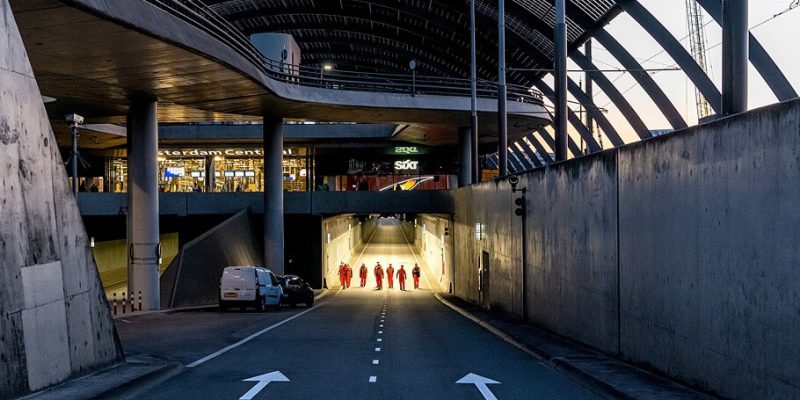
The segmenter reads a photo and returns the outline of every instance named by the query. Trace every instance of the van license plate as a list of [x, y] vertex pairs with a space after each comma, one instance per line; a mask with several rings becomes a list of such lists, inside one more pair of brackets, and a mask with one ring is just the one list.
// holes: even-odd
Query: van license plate
[[229, 298], [235, 298], [237, 297], [237, 293], [226, 293], [225, 292], [224, 297]]

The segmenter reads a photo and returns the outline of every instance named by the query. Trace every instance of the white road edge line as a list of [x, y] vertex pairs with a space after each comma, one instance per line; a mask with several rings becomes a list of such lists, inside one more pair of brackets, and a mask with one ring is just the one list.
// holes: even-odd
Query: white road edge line
[[375, 229], [374, 229], [372, 234], [364, 247], [358, 257], [353, 264], [353, 265], [358, 266], [358, 263], [361, 259], [366, 249], [370, 244], [377, 230], [377, 225]]
[[215, 358], [248, 342], [265, 333], [270, 331], [307, 313], [316, 309], [323, 304], [319, 304], [309, 309], [294, 315], [259, 331], [237, 342], [219, 350], [207, 356], [186, 365], [186, 368], [193, 368], [203, 364]]

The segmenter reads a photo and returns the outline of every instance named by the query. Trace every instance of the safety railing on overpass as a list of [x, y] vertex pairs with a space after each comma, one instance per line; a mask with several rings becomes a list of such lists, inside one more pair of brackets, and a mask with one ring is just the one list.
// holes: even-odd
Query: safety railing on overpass
[[[198, 0], [145, 0], [180, 18], [211, 35], [228, 46], [260, 68], [267, 76], [285, 83], [310, 87], [417, 95], [442, 95], [467, 97], [471, 95], [470, 79], [457, 78], [378, 73], [365, 73], [350, 71], [329, 70], [319, 67], [296, 66], [267, 58], [248, 40], [246, 36], [229, 21]], [[520, 85], [508, 84], [507, 89], [507, 98], [511, 101], [527, 103], [543, 104], [542, 95], [539, 91]], [[477, 83], [477, 96], [484, 98], [497, 98], [497, 86], [495, 82], [480, 79]]]

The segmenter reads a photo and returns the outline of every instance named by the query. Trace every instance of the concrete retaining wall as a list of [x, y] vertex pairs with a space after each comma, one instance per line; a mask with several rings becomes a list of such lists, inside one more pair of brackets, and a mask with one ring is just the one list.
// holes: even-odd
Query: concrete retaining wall
[[[519, 185], [529, 188], [526, 241], [528, 248], [528, 320], [552, 331], [731, 399], [800, 399], [800, 350], [796, 336], [800, 328], [800, 244], [800, 100], [764, 108], [698, 127], [537, 170], [523, 176]], [[489, 182], [458, 190], [455, 215], [456, 292], [459, 296], [514, 315], [522, 316], [521, 246], [523, 242], [521, 219], [513, 215], [513, 196], [506, 182]], [[478, 270], [485, 250], [489, 256], [488, 284], [481, 293]], [[482, 241], [475, 238], [475, 224], [485, 224], [487, 235]]]
[[247, 210], [243, 210], [204, 234], [184, 245], [180, 250], [177, 256], [161, 276], [160, 280], [162, 308], [171, 308], [215, 304], [219, 301], [219, 284], [223, 268], [234, 265], [263, 265], [262, 247], [255, 238], [262, 237], [256, 233], [250, 221], [250, 216]]
[[69, 378], [118, 361], [123, 357], [77, 206], [68, 184], [62, 160], [22, 41], [7, 0], [0, 0], [0, 125], [0, 261], [0, 399], [10, 398], [54, 384]]

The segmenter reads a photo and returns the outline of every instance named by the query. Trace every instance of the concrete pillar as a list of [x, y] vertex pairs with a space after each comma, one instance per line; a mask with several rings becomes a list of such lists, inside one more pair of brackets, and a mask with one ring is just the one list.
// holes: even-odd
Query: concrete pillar
[[722, 26], [723, 30], [722, 51], [723, 62], [722, 81], [722, 108], [724, 116], [747, 111], [748, 89], [749, 30], [748, 25], [748, 0], [724, 0], [722, 8]]
[[554, 43], [555, 47], [554, 58], [554, 89], [556, 98], [554, 102], [555, 110], [554, 120], [555, 142], [555, 161], [563, 161], [567, 159], [567, 145], [568, 141], [567, 122], [567, 43], [565, 13], [565, 0], [556, 0]]
[[508, 174], [508, 149], [507, 126], [507, 99], [506, 78], [505, 55], [505, 17], [504, 4], [505, 0], [498, 0], [498, 83], [497, 87], [498, 95], [498, 149], [499, 175], [504, 176]]
[[461, 127], [458, 131], [459, 161], [459, 167], [458, 186], [463, 187], [473, 183], [472, 148], [471, 127]]
[[136, 305], [138, 311], [138, 296], [141, 291], [142, 310], [158, 310], [160, 306], [159, 273], [160, 246], [159, 241], [159, 201], [157, 156], [158, 152], [158, 135], [157, 100], [136, 100], [131, 104], [128, 116], [128, 212], [127, 216], [129, 252], [128, 277], [128, 293], [136, 298]]
[[207, 156], [205, 160], [205, 181], [204, 179], [205, 187], [205, 192], [213, 192], [215, 188], [215, 171], [214, 156]]
[[477, 97], [477, 72], [476, 51], [475, 0], [470, 0], [470, 64], [471, 86], [471, 114], [470, 125], [471, 131], [470, 135], [471, 155], [471, 173], [472, 183], [480, 183], [479, 171], [478, 132]]
[[282, 118], [270, 117], [264, 117], [263, 131], [264, 141], [264, 260], [264, 265], [277, 275], [284, 275], [284, 253], [283, 170], [282, 162], [283, 150], [283, 134], [282, 129], [283, 123]]

